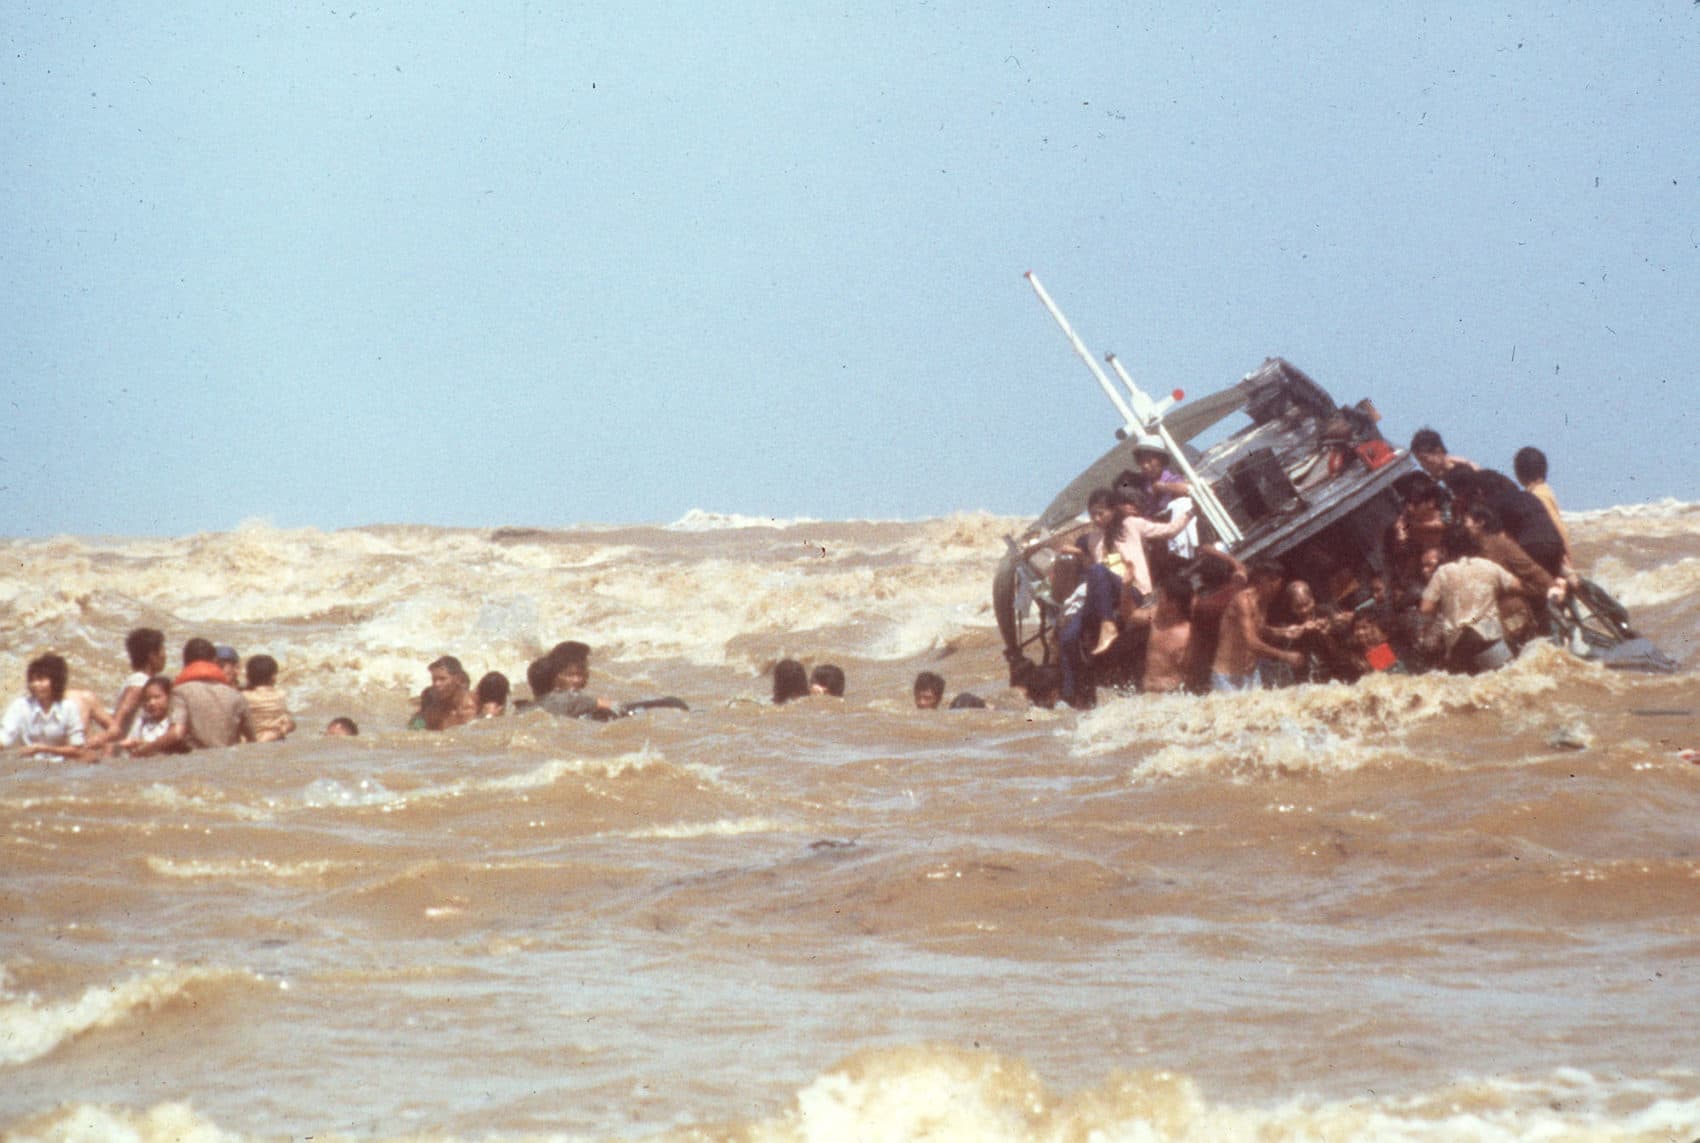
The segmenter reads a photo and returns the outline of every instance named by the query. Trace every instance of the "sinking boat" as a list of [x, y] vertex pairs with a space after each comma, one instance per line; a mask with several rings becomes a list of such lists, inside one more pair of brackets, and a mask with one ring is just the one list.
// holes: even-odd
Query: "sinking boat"
[[[1401, 481], [1421, 471], [1406, 451], [1383, 438], [1379, 414], [1369, 399], [1343, 406], [1301, 369], [1280, 358], [1270, 358], [1228, 388], [1189, 402], [1179, 390], [1156, 400], [1139, 387], [1112, 353], [1100, 365], [1032, 273], [1027, 280], [1121, 417], [1115, 444], [1070, 482], [1020, 535], [1006, 537], [1007, 550], [994, 576], [993, 604], [1014, 681], [1030, 666], [1057, 662], [1057, 631], [1063, 599], [1073, 584], [1055, 574], [1062, 551], [1089, 526], [1085, 516], [1089, 494], [1127, 481], [1136, 474], [1135, 448], [1159, 449], [1189, 486], [1197, 520], [1196, 545], [1211, 545], [1245, 564], [1260, 560], [1278, 563], [1288, 575], [1322, 587], [1330, 599], [1376, 575], [1392, 580], [1384, 538], [1402, 509]], [[1626, 611], [1597, 585], [1585, 581], [1555, 622], [1558, 637], [1577, 653], [1618, 665], [1665, 670], [1670, 662], [1635, 635]]]

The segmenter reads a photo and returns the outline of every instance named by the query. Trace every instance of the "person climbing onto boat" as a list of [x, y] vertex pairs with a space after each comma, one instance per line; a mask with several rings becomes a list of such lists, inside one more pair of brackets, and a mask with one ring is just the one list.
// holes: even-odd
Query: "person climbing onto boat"
[[1448, 560], [1436, 568], [1423, 592], [1419, 606], [1422, 615], [1438, 620], [1444, 649], [1443, 665], [1448, 672], [1474, 675], [1503, 666], [1512, 659], [1500, 617], [1500, 597], [1516, 593], [1522, 588], [1515, 576], [1501, 566], [1483, 557], [1477, 543], [1461, 527], [1449, 535]]
[[1449, 475], [1448, 484], [1454, 495], [1453, 521], [1461, 521], [1471, 505], [1481, 504], [1490, 507], [1503, 523], [1505, 532], [1538, 564], [1554, 577], [1564, 573], [1565, 545], [1542, 503], [1502, 473], [1483, 468], [1474, 470], [1456, 469]]
[[1562, 605], [1567, 591], [1566, 581], [1553, 576], [1529, 556], [1516, 541], [1506, 534], [1497, 514], [1485, 504], [1473, 504], [1466, 511], [1462, 526], [1483, 557], [1505, 568], [1519, 581], [1519, 592], [1500, 598], [1501, 619], [1508, 645], [1514, 652], [1530, 639], [1546, 631], [1547, 604]]
[[1533, 446], [1526, 446], [1518, 450], [1513, 459], [1513, 471], [1518, 483], [1546, 509], [1564, 546], [1564, 578], [1573, 582], [1578, 578], [1574, 568], [1571, 542], [1556, 496], [1547, 481], [1548, 461], [1543, 451]]
[[[1173, 456], [1160, 441], [1145, 439], [1136, 444], [1133, 451], [1138, 477], [1130, 484], [1118, 483], [1118, 489], [1131, 498], [1133, 511], [1140, 516], [1160, 521], [1171, 519], [1174, 513], [1193, 512], [1192, 488], [1189, 481], [1171, 468]], [[1180, 560], [1191, 560], [1198, 545], [1197, 527], [1191, 523], [1168, 540], [1169, 547]]]
[[1435, 481], [1446, 482], [1449, 475], [1457, 471], [1473, 470], [1479, 467], [1475, 463], [1449, 452], [1440, 434], [1435, 430], [1425, 426], [1414, 433], [1409, 446], [1410, 453], [1429, 477]]

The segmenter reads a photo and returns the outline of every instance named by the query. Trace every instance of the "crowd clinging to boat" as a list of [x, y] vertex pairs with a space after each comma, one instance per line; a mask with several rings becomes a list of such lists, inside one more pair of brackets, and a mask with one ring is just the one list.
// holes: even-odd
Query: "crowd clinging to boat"
[[1578, 578], [1542, 450], [1526, 446], [1514, 458], [1515, 479], [1450, 453], [1439, 433], [1426, 427], [1415, 434], [1409, 450], [1420, 467], [1395, 482], [1402, 508], [1382, 541], [1381, 560], [1345, 552], [1325, 584], [1292, 577], [1275, 561], [1244, 564], [1214, 545], [1198, 545], [1189, 482], [1168, 467], [1171, 457], [1159, 441], [1135, 445], [1136, 467], [1088, 496], [1088, 521], [1053, 536], [1048, 589], [1058, 605], [1056, 670], [1036, 664], [1019, 668], [1042, 692], [1054, 686], [1062, 700], [1076, 707], [1093, 706], [1100, 685], [1150, 693], [1247, 691], [1309, 682], [1352, 681], [1380, 672], [1418, 673], [1434, 670], [1473, 674], [1503, 666], [1529, 641], [1551, 632], [1553, 609], [1563, 607]]

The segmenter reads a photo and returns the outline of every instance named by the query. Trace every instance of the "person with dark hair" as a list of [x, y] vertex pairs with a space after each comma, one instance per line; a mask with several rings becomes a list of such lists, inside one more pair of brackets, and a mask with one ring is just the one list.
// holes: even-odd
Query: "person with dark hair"
[[217, 650], [209, 640], [195, 636], [185, 643], [183, 651], [184, 668], [174, 680], [170, 703], [170, 731], [155, 742], [162, 743], [154, 752], [227, 746], [253, 741], [255, 736], [250, 707], [245, 696], [232, 685], [217, 660]]
[[[1097, 489], [1088, 498], [1088, 511], [1096, 528], [1087, 534], [1086, 546], [1091, 558], [1117, 575], [1122, 585], [1121, 609], [1125, 612], [1141, 607], [1153, 588], [1145, 543], [1166, 541], [1184, 530], [1193, 518], [1190, 506], [1175, 512], [1167, 523], [1159, 523], [1137, 515], [1132, 502], [1109, 489]], [[1093, 653], [1102, 653], [1108, 645], [1101, 640]]]
[[172, 684], [170, 678], [160, 675], [148, 680], [143, 689], [143, 701], [130, 733], [117, 745], [133, 758], [146, 757], [165, 752], [182, 753], [188, 748], [176, 737], [169, 738], [171, 727], [169, 715]]
[[1409, 449], [1412, 456], [1432, 480], [1446, 481], [1453, 472], [1461, 470], [1474, 470], [1477, 466], [1472, 462], [1449, 453], [1439, 433], [1431, 428], [1422, 427], [1413, 434]]
[[444, 655], [427, 665], [431, 682], [421, 694], [419, 711], [414, 720], [422, 729], [440, 731], [472, 721], [478, 715], [470, 677], [456, 656]]
[[941, 706], [946, 685], [944, 678], [935, 672], [923, 671], [916, 675], [913, 686], [913, 699], [916, 709], [935, 710]]
[[1442, 485], [1422, 473], [1408, 473], [1396, 481], [1394, 486], [1402, 500], [1401, 510], [1391, 526], [1387, 537], [1387, 554], [1398, 577], [1407, 581], [1415, 578], [1422, 551], [1443, 544], [1447, 525], [1446, 514], [1447, 493]]
[[501, 717], [505, 714], [510, 692], [510, 684], [508, 678], [500, 672], [492, 671], [482, 676], [477, 684], [475, 693], [478, 705], [479, 718]]
[[1209, 694], [1212, 689], [1212, 667], [1219, 641], [1222, 619], [1233, 599], [1249, 582], [1244, 565], [1212, 544], [1201, 547], [1196, 568], [1202, 592], [1195, 594], [1191, 608], [1187, 681], [1188, 689], [1197, 694]]
[[1037, 665], [1029, 662], [1025, 664], [1015, 680], [1015, 685], [1024, 692], [1031, 705], [1048, 709], [1053, 709], [1061, 698], [1061, 685], [1062, 681], [1060, 669], [1054, 665]]
[[85, 731], [80, 714], [74, 704], [64, 701], [68, 678], [68, 665], [61, 655], [48, 653], [31, 660], [26, 669], [27, 693], [13, 701], [0, 718], [0, 749], [22, 744], [22, 755], [50, 755], [62, 758], [77, 758], [83, 755], [86, 744]]
[[1419, 606], [1422, 616], [1438, 621], [1443, 648], [1443, 665], [1448, 672], [1474, 674], [1500, 667], [1511, 660], [1500, 617], [1500, 598], [1520, 591], [1518, 580], [1504, 568], [1481, 556], [1479, 544], [1461, 527], [1449, 533], [1448, 551], [1451, 558], [1436, 568], [1423, 592]]
[[1149, 613], [1150, 634], [1147, 642], [1141, 690], [1147, 693], [1165, 694], [1184, 690], [1186, 686], [1191, 638], [1192, 585], [1182, 574], [1170, 573], [1160, 582], [1154, 610]]
[[1230, 693], [1257, 689], [1260, 685], [1259, 660], [1266, 658], [1286, 663], [1297, 669], [1305, 664], [1301, 652], [1277, 648], [1266, 639], [1268, 607], [1282, 592], [1285, 574], [1279, 565], [1267, 562], [1257, 562], [1248, 569], [1249, 583], [1234, 596], [1224, 612], [1220, 627], [1216, 654], [1212, 667], [1211, 689], [1218, 693]]
[[550, 659], [556, 671], [549, 693], [537, 704], [556, 716], [605, 720], [619, 717], [621, 712], [611, 700], [586, 693], [590, 675], [590, 648], [586, 644], [572, 641], [559, 644], [550, 652]]
[[1461, 470], [1453, 471], [1446, 482], [1454, 495], [1454, 521], [1460, 521], [1471, 505], [1483, 504], [1493, 509], [1503, 523], [1505, 531], [1539, 564], [1551, 575], [1562, 576], [1565, 562], [1565, 545], [1546, 510], [1540, 501], [1502, 474], [1489, 469]]
[[346, 716], [340, 716], [330, 720], [325, 729], [324, 736], [347, 737], [358, 736], [360, 732], [357, 724], [353, 719]]
[[1482, 556], [1506, 569], [1519, 581], [1520, 589], [1516, 594], [1503, 596], [1500, 601], [1502, 626], [1509, 647], [1514, 651], [1545, 629], [1546, 604], [1561, 604], [1566, 594], [1565, 581], [1554, 577], [1531, 558], [1516, 541], [1506, 534], [1497, 514], [1485, 504], [1473, 504], [1465, 512], [1462, 526]]
[[250, 656], [246, 664], [247, 686], [245, 695], [249, 703], [257, 742], [281, 741], [296, 729], [296, 724], [288, 709], [287, 695], [275, 685], [278, 671], [278, 664], [272, 656], [265, 654]]
[[816, 695], [828, 695], [833, 697], [844, 698], [846, 685], [845, 672], [838, 666], [831, 664], [820, 664], [815, 667], [810, 676], [810, 693]]
[[774, 664], [772, 697], [774, 705], [781, 705], [792, 700], [805, 697], [810, 693], [807, 669], [801, 662], [793, 659], [783, 659]]
[[547, 654], [533, 660], [527, 667], [526, 677], [533, 696], [533, 703], [538, 702], [552, 690], [556, 673], [554, 661]]
[[152, 678], [160, 675], [166, 668], [167, 660], [163, 632], [150, 628], [138, 628], [131, 631], [126, 638], [126, 648], [132, 672], [126, 679], [114, 703], [113, 724], [107, 736], [108, 742], [128, 737], [134, 719], [143, 701], [143, 690]]
[[1548, 514], [1563, 544], [1565, 553], [1564, 575], [1568, 578], [1574, 577], [1571, 541], [1556, 497], [1547, 481], [1548, 463], [1544, 452], [1534, 446], [1525, 446], [1514, 455], [1513, 470], [1518, 483], [1541, 504]]
[[575, 662], [588, 664], [591, 653], [591, 649], [588, 644], [574, 639], [557, 643], [549, 652], [549, 657], [558, 663]]

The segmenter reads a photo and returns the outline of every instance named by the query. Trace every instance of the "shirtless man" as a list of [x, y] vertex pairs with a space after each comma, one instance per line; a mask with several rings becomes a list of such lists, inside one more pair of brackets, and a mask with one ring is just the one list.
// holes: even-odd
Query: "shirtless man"
[[1191, 638], [1192, 587], [1184, 577], [1172, 574], [1164, 578], [1160, 586], [1156, 607], [1150, 618], [1150, 634], [1147, 646], [1142, 688], [1144, 692], [1164, 694], [1182, 691], [1186, 688]]
[[1259, 682], [1257, 667], [1259, 658], [1275, 659], [1297, 668], [1304, 665], [1304, 657], [1299, 651], [1279, 649], [1265, 640], [1264, 631], [1269, 605], [1281, 594], [1284, 575], [1278, 564], [1257, 563], [1250, 570], [1250, 583], [1233, 598], [1223, 615], [1216, 655], [1212, 665], [1212, 690], [1221, 694], [1257, 689]]

